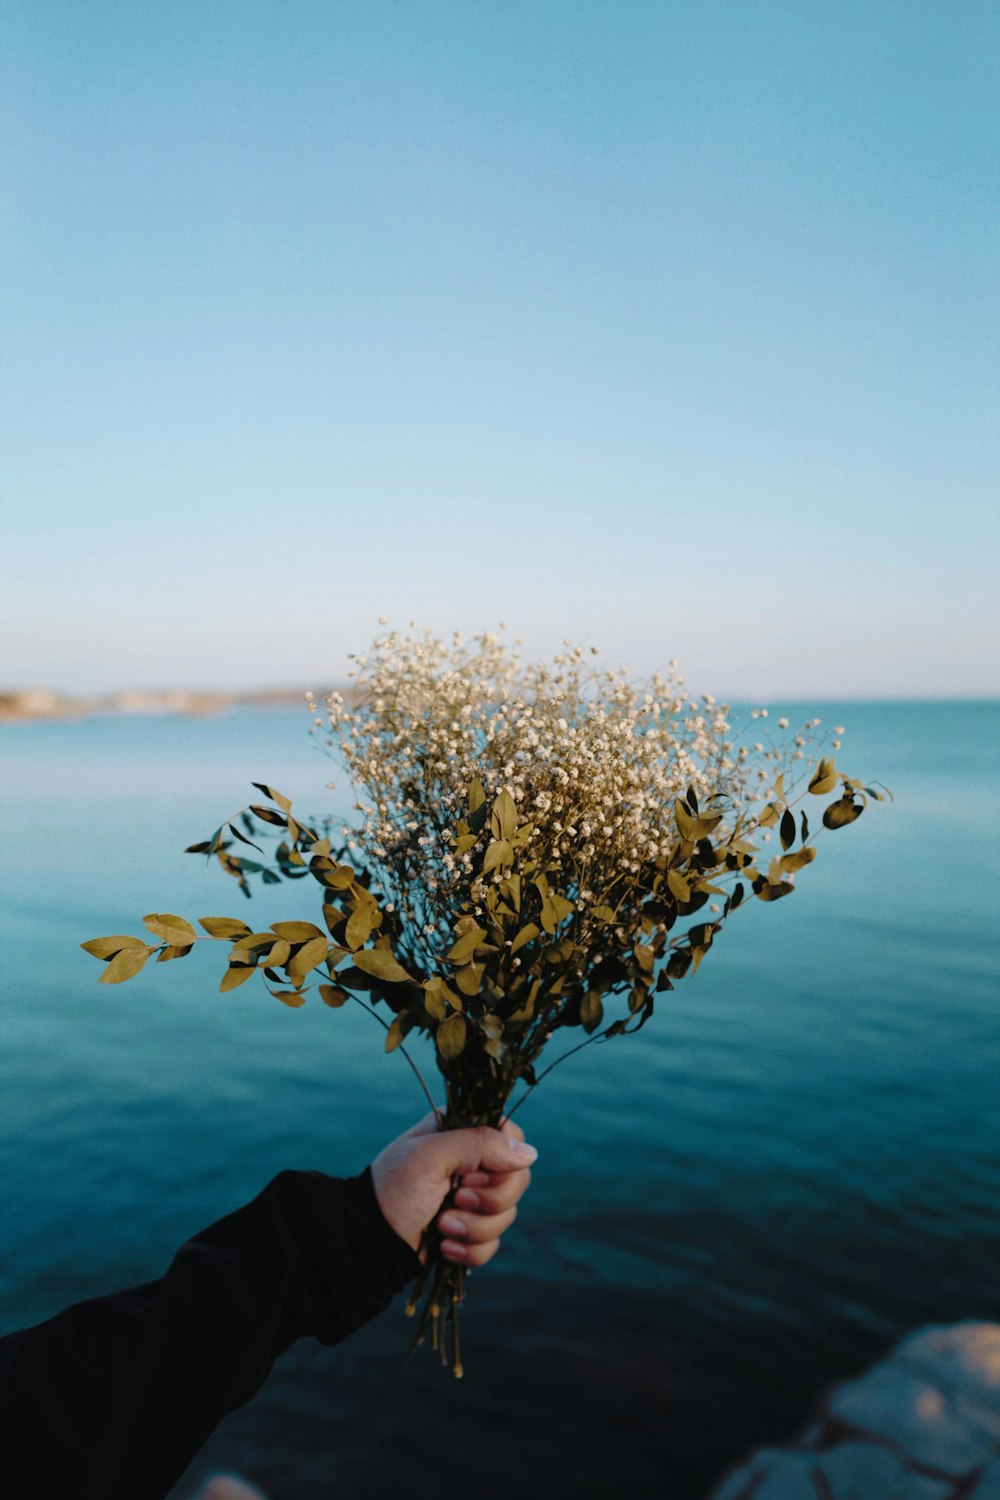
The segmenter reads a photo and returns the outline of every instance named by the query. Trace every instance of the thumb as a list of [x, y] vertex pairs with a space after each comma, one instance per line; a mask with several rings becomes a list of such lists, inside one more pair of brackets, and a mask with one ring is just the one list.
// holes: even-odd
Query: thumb
[[524, 1142], [515, 1140], [490, 1127], [476, 1127], [442, 1132], [434, 1138], [434, 1144], [442, 1170], [448, 1174], [473, 1172], [480, 1169], [492, 1172], [510, 1172], [526, 1169], [537, 1159], [538, 1153], [536, 1149]]

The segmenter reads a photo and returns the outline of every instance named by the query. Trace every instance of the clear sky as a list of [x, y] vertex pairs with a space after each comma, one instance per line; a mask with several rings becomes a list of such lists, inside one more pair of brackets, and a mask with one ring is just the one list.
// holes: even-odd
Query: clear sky
[[374, 634], [378, 614], [466, 631], [504, 619], [538, 652], [571, 636], [644, 673], [677, 655], [695, 686], [729, 696], [975, 695], [998, 692], [998, 213], [1000, 10], [994, 0], [230, 0], [4, 0], [2, 78], [2, 466], [6, 513], [0, 687], [38, 683], [79, 691], [135, 686], [324, 683]]

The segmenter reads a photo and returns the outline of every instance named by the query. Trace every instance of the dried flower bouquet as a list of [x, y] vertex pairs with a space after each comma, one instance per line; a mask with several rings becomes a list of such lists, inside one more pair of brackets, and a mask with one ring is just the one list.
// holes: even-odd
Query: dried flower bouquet
[[[444, 1128], [497, 1123], [515, 1111], [551, 1068], [580, 1047], [636, 1032], [652, 1017], [656, 997], [696, 970], [740, 905], [784, 899], [817, 851], [804, 803], [828, 798], [818, 822], [829, 831], [853, 822], [886, 790], [848, 778], [818, 746], [816, 718], [795, 733], [782, 718], [772, 739], [765, 708], [749, 712], [753, 744], [743, 743], [727, 704], [690, 697], [676, 669], [638, 685], [623, 671], [600, 671], [569, 643], [550, 665], [532, 664], [492, 634], [446, 642], [413, 629], [383, 633], [352, 669], [350, 689], [330, 695], [323, 718], [309, 696], [314, 725], [351, 779], [359, 817], [352, 825], [301, 822], [284, 795], [256, 782], [266, 801], [250, 805], [188, 851], [214, 858], [248, 896], [251, 881], [311, 878], [319, 887], [316, 920], [279, 921], [260, 931], [234, 917], [201, 917], [202, 932], [229, 945], [223, 992], [261, 975], [271, 994], [288, 1006], [301, 1007], [312, 987], [332, 1009], [355, 1000], [383, 1021], [386, 1051], [404, 1051]], [[460, 1376], [459, 1313], [466, 1272], [441, 1258], [432, 1232], [425, 1270], [407, 1311], [420, 1313], [414, 1344], [428, 1338]], [[132, 978], [155, 953], [159, 962], [185, 957], [201, 935], [182, 917], [154, 912], [143, 919], [150, 936], [97, 938], [82, 946], [106, 962], [103, 983]], [[432, 1038], [446, 1098], [441, 1109], [404, 1044], [411, 1031]], [[544, 1051], [566, 1028], [583, 1030], [584, 1038], [538, 1069]], [[243, 851], [269, 829], [279, 840], [269, 862]], [[774, 836], [781, 848], [767, 858], [762, 847]]]

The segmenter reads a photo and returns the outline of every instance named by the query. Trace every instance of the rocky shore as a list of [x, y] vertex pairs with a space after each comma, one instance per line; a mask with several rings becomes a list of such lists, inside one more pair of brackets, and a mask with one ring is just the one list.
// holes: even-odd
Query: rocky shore
[[1000, 1325], [980, 1321], [924, 1329], [903, 1340], [891, 1354], [857, 1379], [832, 1388], [821, 1400], [813, 1420], [789, 1447], [760, 1449], [723, 1480], [708, 1500], [1000, 1500]]
[[[92, 696], [73, 696], [42, 688], [0, 691], [0, 723], [13, 723], [86, 718], [101, 715], [198, 715], [218, 713], [237, 706], [265, 706], [304, 703], [304, 689], [269, 689], [234, 694], [230, 693], [178, 689], [154, 691], [139, 690]], [[317, 692], [320, 701], [325, 694]]]

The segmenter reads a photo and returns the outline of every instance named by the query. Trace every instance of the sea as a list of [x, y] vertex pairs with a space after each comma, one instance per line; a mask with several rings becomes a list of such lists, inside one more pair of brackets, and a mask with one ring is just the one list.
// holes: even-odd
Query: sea
[[[591, 1047], [550, 1075], [517, 1117], [540, 1153], [531, 1188], [495, 1262], [472, 1276], [464, 1316], [466, 1379], [454, 1382], [427, 1353], [403, 1368], [410, 1328], [399, 1303], [335, 1350], [301, 1342], [282, 1358], [254, 1401], [226, 1418], [171, 1495], [188, 1500], [211, 1472], [238, 1471], [275, 1500], [469, 1500], [699, 1498], [751, 1446], [790, 1439], [829, 1383], [857, 1374], [909, 1331], [929, 1323], [1000, 1318], [1000, 763], [1000, 702], [775, 703], [770, 712], [846, 726], [838, 761], [853, 775], [888, 784], [896, 801], [872, 805], [854, 826], [822, 835], [819, 856], [788, 899], [738, 912], [696, 975], [665, 996], [642, 1034]], [[11, 725], [0, 730], [3, 794], [0, 1097], [0, 1333], [45, 1319], [68, 1304], [159, 1276], [184, 1240], [251, 1197], [285, 1167], [355, 1173], [427, 1107], [403, 1058], [383, 1054], [383, 1030], [358, 1007], [286, 1009], [255, 982], [221, 995], [212, 944], [117, 987], [99, 985], [100, 965], [78, 946], [96, 934], [139, 932], [145, 912], [247, 916], [256, 926], [309, 910], [313, 883], [241, 893], [217, 869], [182, 851], [252, 799], [252, 780], [272, 784], [313, 817], [344, 809], [345, 795], [303, 709], [244, 708], [212, 717], [117, 717]]]

